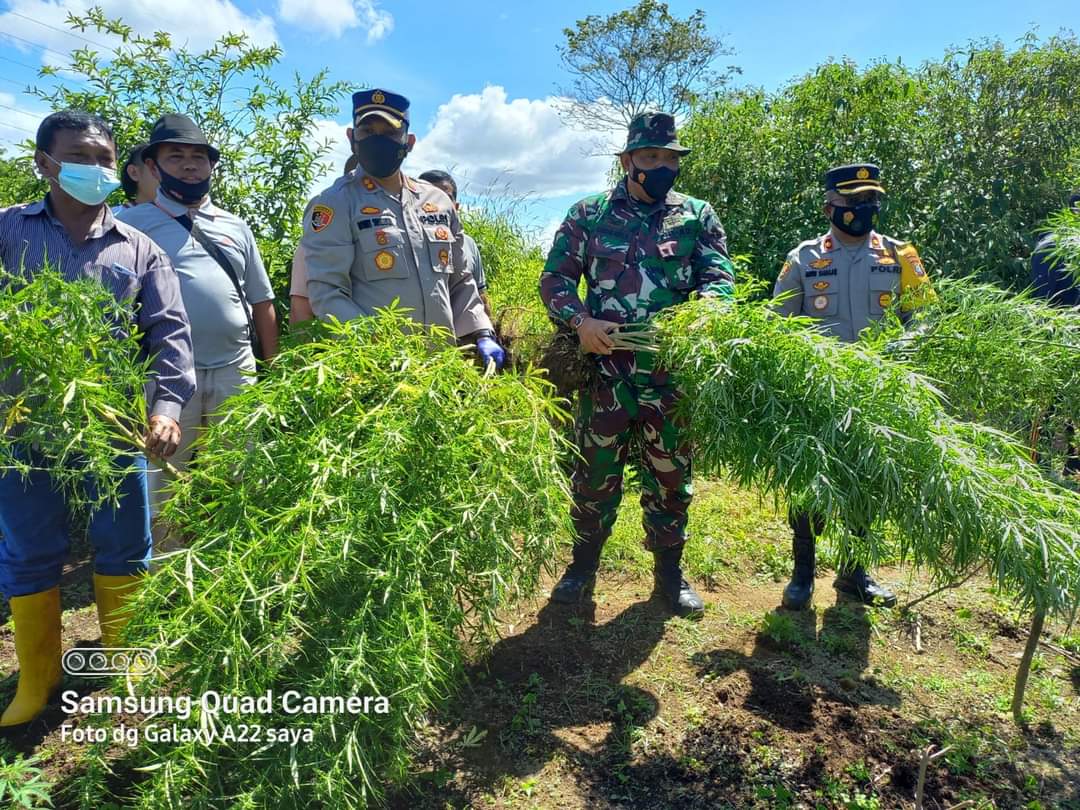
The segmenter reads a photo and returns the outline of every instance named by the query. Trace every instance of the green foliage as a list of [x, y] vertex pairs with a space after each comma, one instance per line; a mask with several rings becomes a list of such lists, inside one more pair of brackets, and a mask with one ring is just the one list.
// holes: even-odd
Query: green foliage
[[[937, 390], [924, 376], [859, 344], [844, 344], [811, 329], [811, 319], [778, 317], [765, 303], [749, 303], [745, 299], [736, 306], [713, 300], [692, 301], [658, 317], [664, 361], [684, 389], [697, 470], [707, 475], [727, 472], [743, 485], [788, 495], [799, 505], [826, 516], [834, 531], [868, 529], [887, 519], [901, 528], [895, 538], [903, 557], [928, 569], [943, 582], [984, 563], [1000, 586], [1034, 607], [1066, 612], [1080, 606], [1080, 496], [1050, 482], [1025, 457], [1024, 448], [993, 428], [960, 421], [948, 415]], [[865, 538], [849, 540], [862, 559], [877, 560], [884, 554], [880, 532], [868, 531]]]
[[493, 317], [497, 332], [515, 364], [535, 363], [544, 344], [554, 332], [538, 293], [539, 278], [545, 259], [544, 251], [527, 241], [509, 206], [500, 206], [493, 203], [484, 208], [462, 211], [463, 229], [476, 240], [484, 265]]
[[[35, 171], [32, 158], [28, 155], [12, 157], [0, 157], [0, 208], [33, 201], [42, 197], [47, 189], [46, 183], [38, 177]], [[28, 145], [28, 149], [32, 152], [32, 145]]]
[[1053, 441], [1071, 423], [1080, 423], [1080, 312], [1056, 307], [1026, 293], [1016, 294], [994, 286], [944, 278], [936, 286], [937, 300], [917, 310], [906, 333], [895, 318], [879, 323], [863, 339], [911, 365], [932, 380], [944, 396], [949, 412], [960, 419], [984, 423], [1009, 433], [1026, 444], [1032, 442], [1032, 425], [1040, 427], [1034, 434], [1040, 454], [1050, 459], [1058, 449]]
[[824, 232], [822, 173], [832, 165], [866, 160], [880, 164], [889, 194], [881, 231], [915, 242], [934, 275], [976, 275], [983, 280], [1026, 286], [1033, 226], [1061, 204], [1064, 194], [1080, 177], [1080, 42], [1073, 35], [1038, 39], [1031, 34], [1017, 50], [1008, 51], [1001, 42], [977, 42], [918, 68], [883, 62], [861, 71], [851, 62], [828, 63], [776, 93], [745, 89], [699, 107], [680, 135], [695, 150], [683, 161], [680, 189], [713, 202], [728, 233], [732, 251], [752, 253], [759, 277], [774, 280], [787, 253], [801, 241]]
[[[390, 713], [285, 715], [279, 710], [261, 720], [265, 726], [313, 730], [313, 743], [269, 748], [256, 755], [236, 744], [146, 746], [133, 754], [132, 765], [157, 766], [135, 787], [137, 807], [211, 806], [217, 796], [244, 796], [256, 807], [360, 807], [380, 796], [385, 785], [407, 780], [411, 742], [422, 716], [454, 689], [465, 637], [482, 641], [493, 627], [495, 611], [514, 595], [532, 592], [559, 539], [568, 537], [569, 490], [557, 460], [565, 450], [556, 425], [562, 418], [537, 375], [482, 375], [473, 362], [449, 343], [449, 335], [417, 330], [399, 310], [317, 329], [312, 342], [289, 347], [269, 366], [267, 376], [228, 401], [221, 423], [209, 429], [198, 460], [162, 515], [193, 543], [149, 578], [130, 627], [132, 643], [154, 646], [168, 678], [167, 693], [201, 695], [208, 691], [254, 696], [296, 688], [306, 695], [387, 696]], [[140, 688], [163, 692], [161, 678], [147, 678]], [[247, 722], [238, 714], [222, 713], [217, 724]]]
[[36, 273], [28, 283], [24, 277], [0, 270], [0, 403], [0, 469], [13, 469], [25, 475], [33, 465], [43, 463], [75, 507], [89, 508], [116, 501], [118, 489], [127, 471], [114, 463], [120, 446], [130, 452], [143, 444], [137, 433], [146, 424], [146, 406], [143, 393], [149, 361], [139, 355], [138, 335], [127, 332], [133, 321], [129, 303], [118, 303], [114, 296], [96, 280], [65, 281], [59, 274], [46, 268]]
[[0, 757], [0, 806], [13, 809], [20, 808], [37, 808], [53, 806], [50, 796], [50, 783], [43, 775], [42, 769], [36, 766], [40, 757], [24, 758], [22, 754], [16, 754], [12, 759], [7, 756]]
[[640, 0], [634, 7], [606, 16], [590, 15], [564, 30], [565, 42], [558, 49], [564, 67], [573, 77], [573, 84], [562, 93], [570, 100], [566, 113], [589, 128], [605, 125], [623, 129], [635, 115], [646, 110], [662, 110], [678, 115], [684, 115], [699, 97], [714, 94], [737, 69], [729, 67], [724, 71], [709, 70], [718, 57], [733, 54], [721, 37], [711, 35], [707, 30], [704, 11], [698, 9], [685, 19], [670, 15], [667, 4], [656, 0]]
[[1048, 219], [1046, 230], [1053, 235], [1055, 246], [1051, 256], [1061, 262], [1075, 280], [1076, 285], [1080, 287], [1080, 211], [1070, 208], [1065, 208], [1055, 213]]
[[[35, 89], [36, 94], [56, 110], [71, 107], [98, 113], [115, 128], [120, 162], [134, 145], [148, 139], [154, 121], [166, 112], [181, 112], [195, 119], [222, 157], [214, 172], [212, 190], [215, 202], [244, 219], [255, 233], [274, 287], [280, 293], [287, 293], [292, 252], [301, 234], [301, 220], [312, 182], [327, 168], [322, 160], [329, 153], [329, 144], [315, 139], [316, 119], [335, 116], [345, 85], [328, 82], [326, 69], [306, 79], [296, 75], [292, 89], [282, 86], [269, 75], [282, 56], [281, 46], [256, 47], [245, 34], [228, 34], [203, 53], [192, 53], [163, 32], [142, 36], [120, 20], [109, 20], [97, 7], [83, 15], [68, 15], [68, 25], [77, 31], [109, 32], [121, 40], [112, 53], [101, 54], [88, 47], [74, 51], [69, 69], [82, 84]], [[57, 68], [45, 67], [42, 74], [57, 75]]]

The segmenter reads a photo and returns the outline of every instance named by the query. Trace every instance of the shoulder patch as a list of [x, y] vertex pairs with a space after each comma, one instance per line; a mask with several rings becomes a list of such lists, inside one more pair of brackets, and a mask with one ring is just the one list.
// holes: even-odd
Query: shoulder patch
[[788, 276], [792, 266], [792, 262], [789, 260], [785, 261], [782, 267], [778, 276], [778, 280], [782, 280]]
[[321, 204], [317, 204], [312, 208], [311, 217], [311, 227], [314, 232], [318, 232], [326, 228], [332, 221], [334, 217], [334, 210], [328, 206]]

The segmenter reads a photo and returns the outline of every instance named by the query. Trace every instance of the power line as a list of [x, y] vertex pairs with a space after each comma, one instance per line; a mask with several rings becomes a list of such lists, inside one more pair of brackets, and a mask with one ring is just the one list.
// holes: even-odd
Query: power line
[[51, 30], [71, 36], [93, 45], [108, 50], [112, 50], [111, 46], [100, 43], [72, 31], [53, 26], [42, 22], [29, 16], [13, 11], [9, 11], [5, 14], [21, 18]]
[[29, 40], [7, 32], [0, 33], [0, 37], [5, 37], [25, 43], [33, 47], [41, 48], [42, 50], [50, 52], [65, 59], [70, 59], [70, 54], [66, 54], [55, 50], [43, 44]]
[[0, 124], [5, 130], [16, 130], [19, 132], [24, 132], [28, 135], [38, 136], [37, 133], [32, 130], [27, 130], [25, 126], [17, 126], [14, 124]]
[[25, 82], [19, 81], [12, 79], [6, 77], [0, 76], [0, 81], [4, 81], [22, 88], [25, 88], [26, 84]]
[[32, 118], [36, 118], [38, 114], [30, 113], [25, 111], [9, 105], [0, 104], [0, 109], [6, 109]]
[[[31, 70], [38, 71], [40, 67], [33, 66], [4, 56], [0, 56], [0, 60], [1, 60], [26, 68]], [[6, 34], [2, 34], [1, 36], [9, 36]]]

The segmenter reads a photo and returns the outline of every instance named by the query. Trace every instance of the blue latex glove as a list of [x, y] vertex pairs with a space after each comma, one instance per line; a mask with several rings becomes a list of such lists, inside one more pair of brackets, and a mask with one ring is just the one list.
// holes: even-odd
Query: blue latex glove
[[489, 337], [480, 337], [476, 344], [477, 352], [479, 356], [482, 366], [486, 369], [490, 362], [494, 362], [497, 369], [501, 369], [504, 364], [506, 356], [505, 351], [496, 341]]

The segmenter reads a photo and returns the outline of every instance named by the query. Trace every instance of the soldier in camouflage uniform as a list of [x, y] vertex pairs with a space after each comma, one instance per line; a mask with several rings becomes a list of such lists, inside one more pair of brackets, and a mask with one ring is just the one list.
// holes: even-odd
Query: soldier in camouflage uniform
[[[692, 496], [690, 447], [673, 416], [679, 394], [666, 371], [656, 366], [651, 353], [615, 350], [608, 332], [617, 324], [642, 323], [664, 308], [687, 300], [691, 293], [730, 297], [734, 278], [722, 227], [710, 204], [672, 191], [680, 157], [690, 151], [677, 142], [673, 116], [663, 113], [645, 113], [634, 117], [620, 161], [628, 176], [613, 190], [586, 198], [572, 207], [557, 233], [540, 280], [540, 293], [551, 317], [577, 331], [583, 351], [596, 355], [600, 371], [591, 389], [581, 392], [577, 432], [580, 455], [573, 472], [575, 543], [572, 562], [552, 593], [553, 602], [573, 603], [587, 596], [593, 587], [601, 549], [614, 524], [622, 494], [623, 472], [634, 434], [640, 435], [642, 450], [642, 504], [646, 547], [654, 552], [656, 589], [679, 615], [699, 615], [704, 608], [701, 599], [682, 576], [680, 561], [686, 537], [687, 512]], [[588, 288], [585, 303], [579, 299], [578, 286], [583, 274]]]
[[[789, 315], [800, 314], [818, 319], [822, 330], [842, 341], [853, 342], [864, 328], [881, 317], [898, 300], [907, 295], [900, 307], [900, 320], [907, 321], [915, 307], [935, 297], [915, 246], [874, 231], [884, 191], [877, 165], [856, 164], [831, 168], [825, 176], [826, 191], [823, 212], [832, 224], [828, 233], [804, 242], [790, 252], [774, 288], [778, 310]], [[794, 573], [783, 593], [783, 606], [798, 611], [809, 605], [814, 591], [816, 538], [825, 529], [822, 517], [794, 510], [788, 516], [793, 532]], [[861, 564], [853, 564], [839, 572], [833, 585], [840, 593], [868, 604], [895, 605], [896, 595], [873, 580]]]

